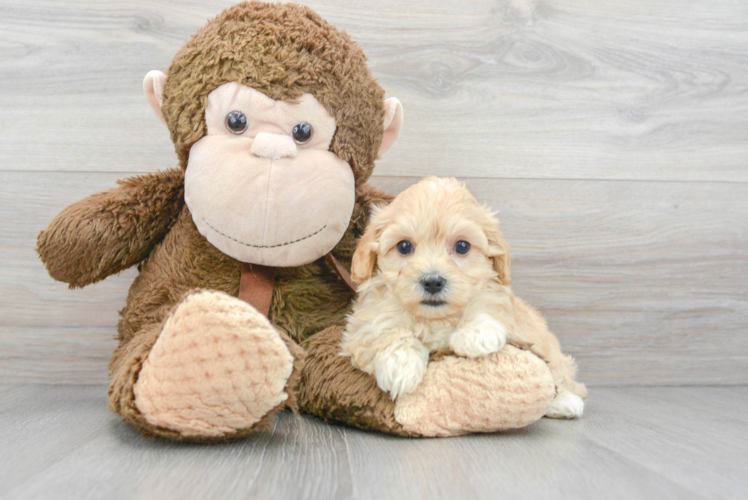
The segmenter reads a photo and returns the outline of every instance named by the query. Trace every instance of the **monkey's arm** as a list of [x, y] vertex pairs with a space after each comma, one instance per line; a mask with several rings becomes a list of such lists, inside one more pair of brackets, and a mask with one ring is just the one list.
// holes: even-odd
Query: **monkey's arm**
[[40, 232], [37, 242], [37, 250], [49, 273], [53, 278], [70, 284], [71, 288], [82, 287], [96, 282], [138, 263], [147, 257], [152, 247], [162, 239], [175, 220], [183, 205], [184, 172], [180, 167], [156, 173], [133, 177], [118, 181], [119, 187], [92, 195], [66, 208], [52, 220], [47, 230]]

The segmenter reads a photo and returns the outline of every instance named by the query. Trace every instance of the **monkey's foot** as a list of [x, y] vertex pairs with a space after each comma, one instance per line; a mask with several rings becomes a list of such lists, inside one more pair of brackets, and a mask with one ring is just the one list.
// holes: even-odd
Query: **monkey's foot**
[[268, 319], [247, 303], [221, 292], [203, 291], [186, 297], [167, 320], [154, 346], [143, 365], [134, 388], [135, 404], [146, 421], [153, 426], [174, 431], [186, 439], [221, 439], [245, 435], [262, 426], [278, 410], [284, 407], [289, 397], [287, 385], [294, 371], [294, 355]]

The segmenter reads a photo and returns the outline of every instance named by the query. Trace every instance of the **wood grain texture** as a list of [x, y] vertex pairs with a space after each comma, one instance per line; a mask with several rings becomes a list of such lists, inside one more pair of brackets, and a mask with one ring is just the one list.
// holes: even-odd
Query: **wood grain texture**
[[[48, 327], [34, 328], [14, 326], [0, 326], [0, 381], [32, 381], [59, 384], [102, 384], [108, 381], [108, 361], [117, 343], [115, 339], [116, 327], [112, 325], [106, 327]], [[73, 309], [81, 310], [74, 305]]]
[[[683, 391], [671, 393], [666, 389], [649, 393], [632, 387], [610, 392], [600, 391], [596, 398], [594, 418], [577, 422], [581, 431], [602, 446], [633, 462], [639, 463], [648, 469], [708, 498], [742, 498], [748, 490], [745, 485], [719, 479], [744, 477], [746, 468], [745, 460], [748, 455], [748, 422], [724, 414], [718, 407], [734, 405], [745, 410], [748, 388], [742, 387], [725, 394], [716, 408], [710, 408], [706, 401], [716, 399], [708, 387], [690, 393]], [[707, 448], [721, 451], [718, 460], [712, 457]], [[734, 399], [743, 398], [743, 402], [735, 404]], [[574, 432], [573, 429], [563, 428], [564, 432]], [[701, 402], [703, 393], [705, 402]]]
[[326, 425], [310, 417], [282, 413], [270, 433], [259, 434], [231, 444], [212, 446], [186, 445], [158, 439], [145, 439], [105, 410], [105, 386], [16, 386], [6, 391], [0, 385], [0, 448], [0, 497], [4, 499], [54, 498], [58, 499], [139, 498], [186, 499], [370, 499], [525, 498], [584, 499], [741, 498], [748, 489], [748, 480], [743, 472], [748, 465], [748, 422], [722, 413], [725, 408], [748, 413], [748, 387], [721, 388], [717, 394], [710, 388], [600, 388], [593, 391], [584, 417], [577, 421], [544, 420], [517, 432], [443, 439], [404, 439]]
[[[309, 3], [322, 15], [357, 39], [370, 57], [372, 69], [390, 95], [400, 96], [406, 110], [406, 125], [400, 143], [379, 163], [380, 176], [460, 175], [464, 177], [748, 181], [748, 3], [731, 0], [696, 2], [686, 0], [607, 2], [579, 0], [432, 0], [361, 2], [328, 0]], [[174, 165], [175, 159], [166, 131], [152, 115], [141, 92], [141, 80], [149, 69], [165, 69], [177, 49], [209, 18], [234, 1], [99, 1], [3, 0], [0, 11], [0, 170], [143, 172]]]
[[0, 499], [14, 487], [72, 453], [96, 437], [108, 435], [113, 418], [106, 409], [106, 394], [104, 386], [25, 386], [12, 386], [9, 392], [0, 392], [0, 437], [0, 449], [4, 450], [0, 455]]
[[[748, 274], [748, 198], [744, 184], [469, 179], [467, 185], [478, 198], [498, 210], [504, 232], [514, 251], [512, 271], [515, 292], [542, 311], [566, 351], [578, 358], [582, 379], [592, 385], [635, 385], [748, 384], [748, 338], [743, 334], [748, 326], [748, 290], [742, 277]], [[0, 376], [21, 381], [69, 383], [100, 383], [106, 379], [106, 362], [112, 349], [118, 310], [123, 307], [127, 289], [136, 272], [132, 269], [86, 289], [73, 291], [49, 278], [33, 249], [36, 234], [65, 204], [114, 184], [115, 174], [0, 172], [0, 196], [8, 202], [0, 207], [0, 221], [9, 225], [0, 230], [0, 246], [7, 263], [0, 268], [0, 303], [3, 313], [0, 337]], [[418, 179], [376, 177], [374, 184], [395, 194]]]
[[[375, 183], [394, 193], [429, 173], [462, 177], [478, 197], [500, 210], [505, 233], [514, 249], [515, 292], [542, 310], [567, 351], [578, 357], [582, 378], [592, 385], [748, 384], [748, 289], [743, 278], [748, 272], [748, 85], [748, 3], [731, 0], [595, 2], [580, 0], [431, 0], [364, 2], [325, 0], [309, 5], [360, 42], [369, 56], [371, 67], [390, 95], [401, 97], [407, 112], [402, 139], [378, 164]], [[103, 1], [0, 0], [0, 255], [0, 376], [5, 380], [65, 383], [103, 383], [117, 318], [135, 273], [134, 269], [74, 293], [49, 278], [34, 252], [35, 235], [64, 207], [130, 174], [166, 168], [177, 163], [167, 132], [152, 115], [140, 89], [143, 75], [152, 68], [165, 69], [177, 49], [210, 17], [235, 1]]]

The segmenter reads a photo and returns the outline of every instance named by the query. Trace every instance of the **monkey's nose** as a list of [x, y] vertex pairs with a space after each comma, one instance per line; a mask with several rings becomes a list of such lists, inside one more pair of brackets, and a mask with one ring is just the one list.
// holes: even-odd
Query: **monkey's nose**
[[442, 291], [446, 285], [447, 282], [445, 278], [437, 274], [429, 274], [421, 278], [420, 283], [421, 285], [426, 292], [431, 295], [435, 295]]
[[297, 152], [296, 144], [290, 135], [284, 135], [262, 132], [257, 134], [253, 141], [250, 152], [258, 157], [268, 159], [293, 158], [296, 156]]

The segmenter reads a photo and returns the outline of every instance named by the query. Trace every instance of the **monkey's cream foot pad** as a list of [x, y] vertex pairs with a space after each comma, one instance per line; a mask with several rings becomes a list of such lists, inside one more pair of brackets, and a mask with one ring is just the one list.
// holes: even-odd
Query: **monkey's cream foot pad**
[[167, 320], [159, 337], [143, 366], [134, 389], [136, 406], [148, 423], [179, 432], [183, 436], [205, 436], [220, 437], [252, 426], [288, 398], [285, 387], [293, 369], [293, 357], [276, 331], [265, 317], [245, 302], [220, 292], [204, 291], [187, 296]]

